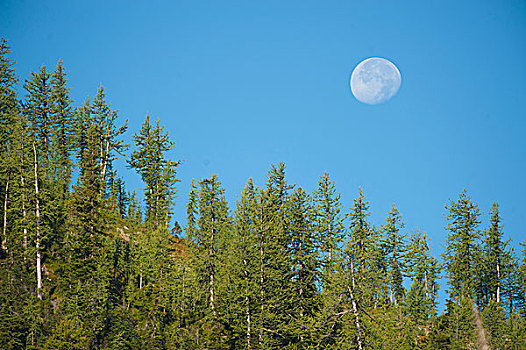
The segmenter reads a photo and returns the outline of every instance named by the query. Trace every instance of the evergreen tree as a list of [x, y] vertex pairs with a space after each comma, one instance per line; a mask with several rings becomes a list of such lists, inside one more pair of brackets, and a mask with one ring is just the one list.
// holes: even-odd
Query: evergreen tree
[[502, 264], [506, 248], [507, 242], [503, 242], [503, 236], [499, 205], [494, 202], [490, 214], [490, 226], [485, 233], [483, 261], [484, 267], [484, 271], [483, 284], [487, 291], [484, 296], [485, 302], [486, 303], [491, 299], [500, 304], [502, 292], [503, 268]]
[[477, 275], [475, 260], [475, 254], [477, 247], [477, 241], [480, 236], [478, 227], [480, 223], [480, 213], [477, 204], [472, 201], [466, 190], [463, 190], [457, 201], [451, 201], [449, 205], [446, 205], [447, 215], [447, 225], [448, 237], [446, 251], [443, 256], [451, 288], [451, 293], [453, 296], [460, 295], [467, 297], [471, 297], [475, 295], [476, 279], [473, 277]]
[[34, 248], [36, 277], [36, 294], [41, 300], [43, 296], [43, 281], [42, 272], [44, 261], [47, 257], [49, 247], [54, 241], [57, 225], [56, 221], [55, 210], [57, 194], [52, 192], [52, 184], [50, 156], [52, 151], [52, 144], [53, 140], [51, 132], [54, 126], [51, 116], [52, 95], [51, 75], [43, 65], [38, 73], [31, 72], [31, 78], [25, 82], [24, 87], [28, 93], [24, 105], [24, 111], [29, 123], [29, 133], [28, 142], [30, 150], [33, 175], [32, 179], [33, 185], [31, 196], [34, 202], [34, 230], [31, 239]]
[[[89, 128], [92, 128], [97, 138], [98, 144], [98, 150], [97, 150], [99, 165], [99, 174], [100, 180], [103, 184], [107, 183], [108, 172], [112, 167], [112, 163], [118, 155], [124, 156], [124, 152], [128, 146], [120, 137], [127, 129], [127, 119], [122, 126], [118, 127], [116, 123], [118, 116], [118, 110], [111, 110], [111, 105], [106, 102], [106, 93], [102, 86], [98, 89], [97, 94], [93, 100], [89, 110]], [[106, 193], [105, 184], [101, 189], [105, 195]]]
[[151, 223], [156, 225], [169, 223], [171, 211], [171, 207], [174, 201], [175, 191], [174, 186], [178, 181], [175, 177], [176, 168], [181, 162], [171, 161], [166, 158], [165, 153], [171, 150], [174, 144], [169, 140], [168, 133], [163, 131], [164, 127], [160, 127], [158, 119], [155, 125], [150, 125], [149, 115], [147, 115], [139, 133], [134, 135], [134, 139], [137, 149], [133, 151], [131, 158], [128, 162], [131, 167], [135, 168], [142, 178], [146, 186], [144, 191], [146, 202], [146, 220]]
[[382, 272], [380, 268], [381, 264], [381, 251], [379, 245], [379, 233], [371, 224], [368, 219], [370, 214], [369, 209], [369, 204], [360, 188], [359, 195], [354, 201], [353, 207], [348, 215], [350, 223], [349, 226], [349, 235], [350, 235], [346, 249], [347, 261], [349, 265], [349, 273], [355, 277], [356, 299], [368, 306], [374, 305], [378, 302], [381, 285]]
[[126, 217], [131, 224], [135, 226], [140, 226], [142, 223], [142, 213], [139, 201], [138, 200], [137, 195], [135, 191], [131, 192], [130, 194], [129, 190], [127, 195], [128, 199], [128, 204]]
[[292, 291], [292, 277], [290, 244], [291, 244], [287, 219], [288, 206], [291, 186], [287, 184], [285, 177], [285, 164], [272, 165], [268, 173], [266, 186], [260, 193], [258, 197], [258, 247], [260, 254], [259, 269], [260, 267], [259, 300], [260, 310], [257, 325], [259, 348], [265, 349], [288, 346], [291, 342], [292, 338], [286, 327], [290, 319], [290, 314]]
[[[421, 288], [425, 295], [425, 301], [430, 301], [427, 309], [426, 319], [431, 313], [434, 313], [434, 308], [436, 305], [436, 298], [439, 288], [437, 280], [440, 276], [440, 267], [437, 259], [430, 254], [429, 239], [424, 232], [416, 231], [411, 235], [407, 253], [408, 262], [407, 266], [409, 275], [413, 280], [411, 288], [420, 291]], [[425, 306], [419, 306], [419, 308], [424, 307]], [[412, 313], [411, 309], [409, 312]]]
[[191, 225], [189, 232], [192, 243], [192, 265], [195, 270], [194, 293], [195, 299], [193, 309], [194, 319], [187, 322], [196, 322], [197, 333], [209, 330], [195, 341], [205, 348], [213, 344], [218, 348], [226, 347], [227, 334], [223, 301], [220, 297], [224, 292], [225, 287], [222, 283], [226, 272], [223, 264], [230, 227], [230, 220], [227, 203], [224, 197], [224, 191], [215, 175], [199, 182], [199, 194], [191, 197], [188, 209], [189, 215], [197, 214], [195, 221]]
[[406, 249], [404, 240], [405, 236], [401, 231], [405, 224], [402, 221], [401, 215], [397, 208], [393, 205], [387, 216], [384, 228], [384, 237], [385, 257], [386, 261], [385, 264], [387, 268], [389, 288], [390, 292], [389, 293], [390, 302], [394, 303], [396, 298], [397, 302], [404, 296], [405, 290], [402, 284], [404, 275], [405, 255]]
[[16, 177], [17, 171], [16, 156], [17, 142], [16, 131], [21, 129], [17, 97], [15, 86], [17, 79], [15, 75], [14, 62], [8, 56], [10, 49], [7, 41], [2, 38], [0, 40], [0, 148], [0, 181], [1, 207], [2, 219], [1, 246], [3, 253], [8, 253], [8, 227], [10, 222], [9, 213], [12, 209], [10, 204], [14, 201], [13, 191], [14, 183], [19, 181]]
[[[487, 230], [479, 233], [480, 211], [465, 191], [446, 205], [448, 240], [443, 258], [451, 293], [444, 313], [436, 315], [440, 263], [431, 254], [427, 235], [416, 230], [406, 242], [401, 215], [394, 205], [388, 213], [385, 224], [378, 228], [370, 219], [370, 206], [361, 189], [347, 216], [349, 227], [344, 229], [340, 197], [326, 172], [320, 179], [311, 198], [301, 187], [288, 185], [283, 162], [272, 166], [261, 190], [250, 179], [237, 202], [235, 215], [231, 217], [222, 187], [216, 175], [191, 184], [187, 207], [187, 225], [183, 231], [177, 222], [169, 229], [171, 210], [174, 203], [177, 165], [181, 164], [166, 157], [174, 146], [160, 122], [151, 123], [148, 116], [134, 137], [136, 147], [127, 163], [140, 174], [145, 184], [145, 219], [135, 191], [128, 191], [113, 162], [127, 149], [122, 138], [127, 126], [117, 126], [118, 114], [107, 101], [103, 87], [79, 108], [73, 108], [62, 60], [52, 73], [43, 66], [25, 81], [25, 101], [17, 100], [17, 80], [7, 41], [0, 38], [0, 348], [5, 349], [422, 349], [472, 349], [485, 346], [488, 339], [494, 349], [525, 349], [526, 339], [526, 250], [517, 255], [504, 236], [499, 204], [493, 205]], [[411, 277], [410, 287], [405, 291], [404, 277]]]
[[257, 248], [257, 189], [250, 178], [237, 203], [235, 217], [232, 243], [229, 247], [229, 258], [227, 262], [228, 269], [226, 285], [228, 289], [228, 297], [231, 303], [225, 303], [229, 314], [229, 322], [234, 330], [232, 342], [236, 348], [253, 349], [257, 343], [254, 323], [259, 310], [258, 286], [259, 270], [259, 252]]
[[354, 317], [353, 321], [353, 327], [348, 330], [346, 336], [353, 340], [353, 344], [359, 349], [364, 349], [367, 345], [366, 335], [367, 331], [364, 327], [365, 308], [375, 305], [377, 301], [377, 297], [379, 276], [382, 272], [377, 269], [378, 257], [378, 251], [375, 246], [375, 242], [377, 237], [377, 233], [368, 220], [370, 214], [369, 209], [369, 204], [360, 188], [359, 195], [355, 200], [348, 215], [350, 223], [349, 226], [349, 237], [345, 253], [346, 272], [350, 275], [346, 283], [347, 293], [347, 297]]
[[53, 155], [55, 159], [56, 169], [55, 177], [62, 193], [62, 201], [64, 202], [70, 186], [72, 174], [72, 164], [71, 155], [74, 145], [73, 141], [74, 123], [74, 112], [71, 106], [72, 101], [69, 95], [69, 89], [66, 85], [67, 81], [67, 73], [63, 66], [62, 59], [57, 63], [56, 70], [52, 73], [51, 82], [51, 105], [50, 109], [51, 117], [54, 126], [50, 132], [55, 142]]
[[341, 252], [341, 247], [344, 236], [344, 229], [343, 220], [340, 213], [341, 209], [341, 205], [340, 201], [341, 195], [336, 193], [334, 183], [330, 179], [328, 173], [325, 172], [319, 180], [317, 189], [314, 193], [314, 205], [315, 227], [320, 243], [320, 250], [322, 257], [322, 261], [324, 272], [324, 276], [329, 277], [333, 270], [335, 265], [340, 258]]
[[339, 333], [343, 327], [342, 312], [345, 306], [341, 296], [346, 293], [345, 284], [345, 274], [342, 262], [343, 255], [342, 248], [345, 232], [342, 215], [340, 214], [342, 205], [340, 201], [341, 196], [336, 192], [334, 184], [329, 178], [329, 174], [325, 173], [318, 181], [318, 187], [313, 196], [314, 208], [314, 228], [319, 241], [319, 253], [321, 260], [321, 302], [320, 309], [316, 315], [317, 327], [316, 332], [317, 346], [323, 348], [330, 346], [334, 346]]
[[445, 314], [447, 321], [446, 332], [450, 349], [475, 349], [476, 344], [475, 321], [473, 317], [472, 308], [473, 305], [471, 300], [463, 296], [459, 296], [452, 300], [446, 300], [446, 309]]
[[494, 349], [506, 349], [506, 338], [508, 337], [508, 333], [506, 319], [506, 315], [504, 309], [500, 306], [500, 302], [497, 302], [493, 297], [484, 309], [483, 314], [484, 327], [488, 331], [490, 339], [491, 344]]
[[313, 229], [311, 199], [301, 187], [297, 187], [290, 197], [290, 201], [288, 213], [288, 227], [291, 237], [291, 259], [293, 291], [291, 302], [291, 320], [289, 325], [290, 331], [298, 348], [309, 348], [314, 343], [313, 330], [315, 322], [314, 316], [318, 312], [320, 305], [320, 300], [319, 293], [316, 286], [320, 281], [318, 249], [317, 240]]

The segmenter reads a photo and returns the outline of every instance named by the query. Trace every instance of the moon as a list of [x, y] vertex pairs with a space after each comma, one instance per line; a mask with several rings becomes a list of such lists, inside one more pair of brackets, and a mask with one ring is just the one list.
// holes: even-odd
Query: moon
[[351, 76], [350, 83], [351, 90], [356, 99], [364, 103], [372, 105], [379, 104], [387, 101], [393, 97], [399, 89], [401, 84], [401, 75], [398, 69], [393, 63], [386, 59], [378, 57], [371, 57], [360, 62], [354, 69]]

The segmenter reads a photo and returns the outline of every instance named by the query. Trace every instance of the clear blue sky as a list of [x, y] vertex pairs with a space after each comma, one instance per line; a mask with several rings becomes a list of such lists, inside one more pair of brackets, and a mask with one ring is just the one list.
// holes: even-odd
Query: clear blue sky
[[[271, 163], [286, 162], [289, 181], [312, 191], [323, 171], [329, 171], [343, 197], [345, 206], [349, 208], [361, 185], [371, 204], [373, 222], [381, 225], [391, 205], [396, 202], [410, 231], [418, 228], [430, 234], [435, 255], [442, 253], [445, 240], [444, 205], [466, 188], [485, 214], [495, 200], [501, 204], [505, 234], [516, 242], [526, 237], [526, 1], [504, 1], [208, 1], [4, 1], [0, 3], [0, 35], [10, 40], [19, 76], [24, 79], [45, 63], [51, 70], [61, 57], [69, 73], [69, 84], [77, 106], [102, 83], [114, 107], [119, 109], [121, 118], [129, 120], [128, 141], [138, 129], [147, 112], [165, 124], [177, 146], [171, 157], [185, 160], [179, 171], [180, 184], [175, 216], [184, 226], [186, 198], [191, 180], [218, 174], [232, 206], [250, 176], [261, 186]], [[357, 63], [370, 56], [382, 56], [396, 63], [402, 74], [402, 87], [396, 96], [384, 105], [363, 105], [352, 97], [349, 86], [350, 73]], [[120, 172], [130, 190], [142, 187], [139, 177], [120, 161]]]

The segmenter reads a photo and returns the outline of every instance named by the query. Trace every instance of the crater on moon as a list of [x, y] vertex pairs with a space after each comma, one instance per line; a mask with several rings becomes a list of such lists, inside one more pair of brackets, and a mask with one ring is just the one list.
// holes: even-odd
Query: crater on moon
[[395, 95], [399, 89], [401, 84], [401, 76], [399, 71], [395, 65], [387, 59], [376, 57], [371, 57], [359, 63], [352, 72], [350, 83], [351, 90], [356, 99], [364, 103], [373, 105], [385, 102]]

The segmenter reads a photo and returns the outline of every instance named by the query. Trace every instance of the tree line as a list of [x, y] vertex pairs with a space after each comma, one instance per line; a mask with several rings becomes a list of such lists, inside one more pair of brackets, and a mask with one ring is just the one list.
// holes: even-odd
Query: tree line
[[[250, 179], [232, 209], [228, 205], [221, 182], [215, 175], [192, 183], [186, 205], [187, 223], [183, 226], [171, 219], [176, 193], [178, 162], [166, 156], [175, 145], [158, 119], [152, 122], [148, 114], [129, 146], [123, 138], [128, 122], [120, 120], [118, 111], [108, 104], [104, 87], [76, 107], [71, 99], [67, 73], [61, 60], [52, 71], [44, 65], [23, 81], [24, 96], [17, 96], [18, 80], [7, 40], [0, 39], [0, 215], [1, 229], [0, 270], [0, 342], [2, 349], [475, 349], [486, 341], [495, 349], [526, 349], [526, 249], [516, 253], [504, 234], [499, 206], [496, 202], [490, 209], [490, 222], [483, 224], [479, 207], [466, 191], [445, 205], [446, 251], [440, 259], [431, 254], [427, 233], [419, 231], [407, 232], [402, 215], [394, 204], [382, 223], [371, 222], [369, 201], [361, 190], [347, 208], [328, 173], [322, 174], [313, 193], [288, 183], [284, 163], [271, 165], [264, 184], [259, 186]], [[144, 203], [134, 191], [128, 191], [113, 162], [122, 156], [144, 181]], [[437, 313], [439, 279], [446, 276], [448, 296], [444, 312]]]

